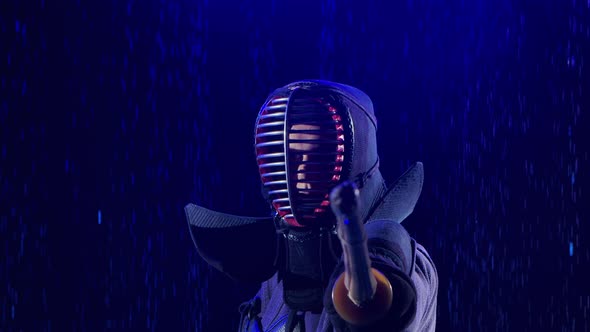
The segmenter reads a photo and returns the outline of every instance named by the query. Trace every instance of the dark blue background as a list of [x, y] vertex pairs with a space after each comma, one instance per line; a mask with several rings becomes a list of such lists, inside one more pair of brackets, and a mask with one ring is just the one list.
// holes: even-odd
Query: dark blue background
[[589, 167], [590, 5], [587, 1], [427, 0], [383, 1], [288, 0], [280, 1], [121, 0], [95, 1], [7, 0], [0, 3], [0, 123], [0, 331], [63, 331], [142, 330], [173, 331], [236, 331], [237, 305], [255, 292], [256, 285], [240, 285], [209, 269], [198, 256], [189, 236], [182, 208], [191, 201], [227, 213], [264, 216], [268, 210], [261, 198], [253, 149], [253, 127], [258, 108], [273, 89], [302, 78], [330, 79], [360, 87], [373, 98], [378, 119], [382, 173], [392, 182], [412, 161], [424, 161], [426, 175], [423, 194], [413, 215], [404, 223], [413, 236], [428, 249], [439, 270], [438, 331], [586, 331], [590, 329], [588, 174]]

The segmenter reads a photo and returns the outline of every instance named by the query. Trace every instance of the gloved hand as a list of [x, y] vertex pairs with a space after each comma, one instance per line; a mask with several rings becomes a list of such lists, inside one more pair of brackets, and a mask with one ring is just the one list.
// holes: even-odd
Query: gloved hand
[[331, 206], [338, 219], [338, 235], [343, 247], [343, 257], [335, 269], [324, 297], [324, 306], [334, 326], [337, 331], [401, 331], [411, 323], [416, 313], [416, 291], [410, 277], [412, 257], [412, 240], [402, 226], [398, 222], [385, 220], [373, 221], [365, 227], [358, 216], [358, 190], [353, 182], [345, 182], [333, 190], [331, 196]]
[[332, 323], [337, 331], [363, 332], [366, 331], [376, 332], [381, 331], [387, 332], [398, 331], [403, 331], [414, 319], [416, 312], [416, 290], [412, 281], [408, 275], [399, 268], [400, 264], [396, 254], [385, 247], [379, 245], [375, 245], [374, 242], [381, 242], [369, 240], [369, 255], [371, 259], [371, 266], [383, 273], [391, 284], [393, 294], [391, 307], [387, 313], [380, 319], [366, 326], [360, 326], [351, 324], [347, 322], [339, 315], [334, 306], [332, 298], [332, 291], [336, 281], [344, 271], [344, 265], [343, 260], [339, 263], [332, 274], [330, 282], [324, 295], [324, 308], [329, 315]]

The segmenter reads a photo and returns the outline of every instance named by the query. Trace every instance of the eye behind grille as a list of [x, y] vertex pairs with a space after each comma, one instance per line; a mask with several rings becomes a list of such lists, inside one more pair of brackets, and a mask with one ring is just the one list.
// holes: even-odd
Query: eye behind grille
[[289, 128], [288, 145], [287, 157], [289, 164], [290, 197], [294, 216], [300, 225], [310, 225], [320, 220], [324, 222], [328, 221], [326, 213], [329, 213], [327, 196], [332, 188], [340, 181], [343, 167], [345, 149], [344, 144], [345, 138], [343, 117], [336, 107], [325, 97], [303, 96], [290, 103], [287, 115]]

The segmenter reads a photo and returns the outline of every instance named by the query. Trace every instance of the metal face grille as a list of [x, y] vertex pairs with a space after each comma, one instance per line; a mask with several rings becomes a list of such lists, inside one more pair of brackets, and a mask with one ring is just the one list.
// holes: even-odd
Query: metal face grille
[[286, 167], [285, 138], [285, 127], [288, 98], [272, 98], [264, 107], [258, 117], [256, 125], [255, 147], [260, 175], [266, 191], [272, 201], [273, 206], [280, 216], [289, 222], [290, 220], [294, 221], [289, 198]]
[[324, 98], [318, 97], [306, 97], [302, 98], [274, 98], [267, 103], [259, 115], [256, 126], [255, 146], [261, 179], [276, 211], [289, 225], [298, 227], [318, 225], [332, 221], [326, 218], [329, 213], [329, 192], [341, 180], [345, 150], [345, 133], [342, 117], [337, 108]]

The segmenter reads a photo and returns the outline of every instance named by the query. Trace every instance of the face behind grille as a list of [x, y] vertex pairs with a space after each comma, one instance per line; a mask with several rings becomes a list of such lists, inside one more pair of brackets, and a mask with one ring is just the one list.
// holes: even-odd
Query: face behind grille
[[298, 227], [329, 224], [333, 222], [328, 199], [330, 190], [340, 182], [344, 162], [345, 138], [342, 115], [334, 104], [326, 98], [307, 95], [302, 97], [280, 98], [270, 99], [260, 112], [256, 125], [255, 147], [260, 174], [263, 185], [276, 211], [289, 225]]

